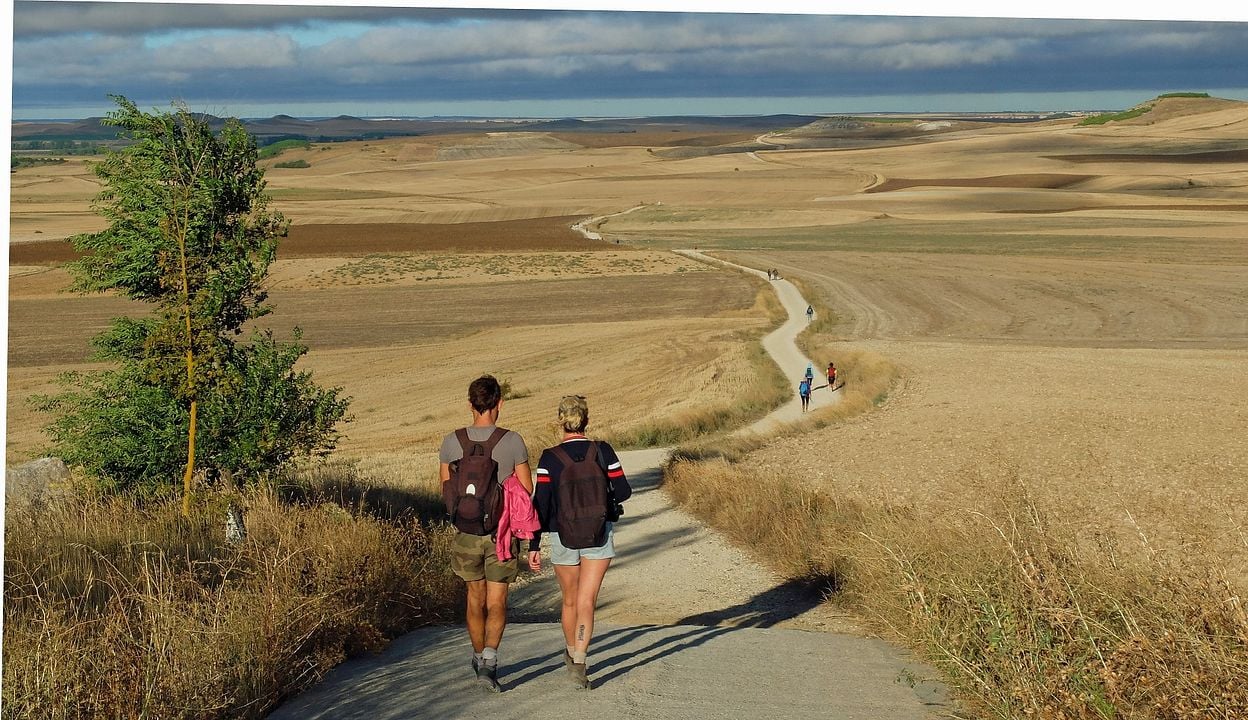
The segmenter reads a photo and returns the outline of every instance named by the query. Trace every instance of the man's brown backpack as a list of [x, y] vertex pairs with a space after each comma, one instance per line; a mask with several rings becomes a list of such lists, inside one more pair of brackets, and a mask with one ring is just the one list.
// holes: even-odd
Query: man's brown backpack
[[503, 509], [503, 493], [498, 471], [498, 463], [491, 458], [494, 448], [508, 431], [503, 428], [496, 428], [488, 439], [482, 442], [470, 440], [466, 429], [461, 428], [455, 432], [463, 450], [463, 457], [451, 466], [450, 479], [443, 484], [443, 496], [448, 515], [456, 528], [465, 533], [476, 535], [492, 535], [497, 528], [499, 518]]
[[571, 549], [580, 549], [602, 546], [606, 539], [606, 524], [609, 505], [607, 475], [597, 461], [597, 443], [590, 441], [584, 460], [574, 462], [562, 446], [557, 446], [551, 449], [562, 465], [558, 478], [557, 503], [557, 530], [561, 545]]

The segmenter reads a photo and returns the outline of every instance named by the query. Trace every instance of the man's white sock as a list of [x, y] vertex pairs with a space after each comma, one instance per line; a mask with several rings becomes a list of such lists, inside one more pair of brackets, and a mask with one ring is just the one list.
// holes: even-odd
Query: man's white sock
[[493, 665], [497, 664], [498, 656], [498, 652], [496, 648], [487, 647], [483, 649], [482, 658], [486, 665]]

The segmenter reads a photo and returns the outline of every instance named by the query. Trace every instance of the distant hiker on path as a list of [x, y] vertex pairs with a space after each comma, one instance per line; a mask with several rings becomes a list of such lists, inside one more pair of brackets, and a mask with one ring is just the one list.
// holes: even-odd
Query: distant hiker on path
[[806, 313], [809, 322], [813, 320], [814, 312], [812, 304], [807, 306]]
[[835, 384], [837, 372], [834, 362], [829, 362], [827, 373], [828, 387], [831, 389], [835, 389]]
[[505, 627], [509, 585], [518, 575], [519, 539], [511, 539], [510, 560], [500, 561], [494, 537], [504, 505], [503, 483], [514, 477], [528, 494], [533, 486], [527, 450], [521, 435], [496, 425], [503, 402], [501, 386], [493, 376], [485, 375], [473, 381], [467, 390], [472, 424], [446, 436], [441, 446], [439, 472], [446, 508], [456, 532], [451, 544], [452, 572], [465, 581], [467, 588], [466, 624], [473, 651], [471, 666], [479, 682], [496, 693], [501, 690], [497, 680], [498, 650]]
[[[607, 442], [589, 440], [584, 434], [590, 416], [584, 396], [563, 397], [557, 409], [558, 422], [564, 434], [561, 444], [544, 450], [539, 461], [534, 502], [543, 530], [549, 535], [551, 543], [550, 556], [562, 594], [561, 621], [565, 643], [564, 662], [575, 684], [588, 690], [591, 686], [587, 672], [587, 654], [594, 627], [594, 617], [598, 594], [605, 574], [614, 555], [614, 523], [622, 513], [621, 503], [630, 498], [631, 490], [616, 453]], [[531, 570], [540, 571], [540, 535], [530, 542], [529, 562]]]
[[799, 384], [798, 390], [802, 405], [802, 411], [806, 412], [808, 408], [811, 392], [811, 379], [808, 377], [804, 377]]

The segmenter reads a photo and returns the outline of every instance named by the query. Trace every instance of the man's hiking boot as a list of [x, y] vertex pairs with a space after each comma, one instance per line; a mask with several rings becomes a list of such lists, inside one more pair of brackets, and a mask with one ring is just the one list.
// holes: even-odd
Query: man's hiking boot
[[587, 675], [587, 663], [570, 663], [569, 670], [574, 682], [580, 687], [586, 689], [590, 689], [591, 685]]
[[563, 655], [565, 666], [570, 672], [573, 664], [573, 660], [569, 652], [565, 649]]
[[474, 663], [478, 682], [484, 685], [492, 692], [501, 692], [501, 688], [496, 679], [497, 673], [497, 664], [488, 664], [484, 662], [476, 664], [474, 658]]

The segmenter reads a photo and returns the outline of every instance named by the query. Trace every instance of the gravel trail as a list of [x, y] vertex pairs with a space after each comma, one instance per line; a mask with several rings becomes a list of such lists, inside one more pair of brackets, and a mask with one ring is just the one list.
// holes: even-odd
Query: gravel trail
[[[935, 671], [867, 632], [823, 602], [817, 590], [780, 579], [671, 502], [659, 487], [667, 447], [619, 453], [636, 491], [615, 531], [618, 556], [607, 573], [601, 593], [589, 663], [593, 691], [576, 689], [563, 668], [558, 589], [548, 562], [539, 576], [525, 572], [511, 593], [509, 623], [500, 651], [501, 694], [488, 693], [476, 683], [469, 666], [470, 648], [463, 626], [426, 627], [399, 638], [377, 656], [351, 660], [332, 671], [322, 683], [282, 706], [269, 717], [277, 719], [532, 718], [559, 720], [596, 716], [645, 719], [802, 718], [917, 720], [952, 716], [951, 702]], [[807, 362], [793, 342], [806, 323], [806, 302], [788, 281], [772, 281], [790, 319], [763, 343], [795, 385]], [[761, 432], [801, 418], [800, 403], [796, 399], [742, 432]], [[836, 402], [837, 394], [822, 387], [811, 395], [814, 407]], [[704, 261], [729, 264], [692, 251], [680, 252]]]

